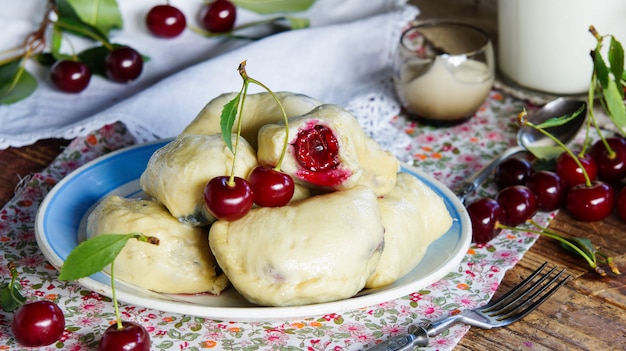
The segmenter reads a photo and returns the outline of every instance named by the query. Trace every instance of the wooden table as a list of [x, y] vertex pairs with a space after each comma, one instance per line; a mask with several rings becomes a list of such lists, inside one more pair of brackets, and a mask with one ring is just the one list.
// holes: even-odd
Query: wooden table
[[[546, 261], [566, 269], [574, 277], [569, 282], [538, 309], [520, 321], [508, 327], [491, 330], [471, 329], [455, 349], [462, 350], [626, 350], [626, 223], [614, 216], [602, 222], [586, 223], [573, 220], [564, 210], [551, 222], [550, 229], [569, 235], [588, 237], [597, 245], [601, 246], [605, 252], [613, 256], [619, 268], [624, 274], [617, 276], [610, 274], [603, 278], [587, 267], [585, 262], [562, 249], [556, 242], [542, 237], [515, 267], [507, 273], [502, 283], [503, 288], [513, 286], [541, 264]], [[69, 141], [53, 139], [40, 141], [33, 145], [20, 148], [12, 148], [0, 151], [0, 206], [4, 205], [13, 195], [13, 191], [21, 178], [41, 169], [51, 162]]]

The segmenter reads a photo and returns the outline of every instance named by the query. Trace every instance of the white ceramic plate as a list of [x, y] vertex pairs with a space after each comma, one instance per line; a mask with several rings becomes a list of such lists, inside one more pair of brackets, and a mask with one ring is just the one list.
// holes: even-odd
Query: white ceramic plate
[[[407, 275], [389, 286], [373, 290], [365, 290], [354, 297], [340, 301], [293, 307], [260, 307], [249, 303], [233, 289], [229, 288], [219, 296], [205, 295], [192, 295], [188, 296], [160, 294], [116, 280], [116, 296], [120, 301], [163, 311], [230, 321], [256, 321], [301, 319], [366, 307], [401, 297], [423, 288], [440, 279], [457, 267], [467, 251], [471, 241], [471, 227], [469, 218], [463, 205], [450, 190], [431, 177], [415, 169], [404, 166], [403, 171], [411, 173], [444, 198], [447, 207], [453, 218], [453, 225], [447, 233], [430, 245], [427, 253], [419, 265]], [[138, 180], [153, 152], [169, 141], [158, 141], [116, 151], [82, 166], [59, 182], [43, 200], [36, 218], [36, 238], [40, 248], [51, 264], [60, 269], [69, 253], [86, 237], [85, 229], [86, 219], [94, 206], [107, 195], [113, 194], [129, 197], [138, 197], [142, 195]], [[101, 272], [77, 281], [83, 287], [111, 297], [110, 276]]]

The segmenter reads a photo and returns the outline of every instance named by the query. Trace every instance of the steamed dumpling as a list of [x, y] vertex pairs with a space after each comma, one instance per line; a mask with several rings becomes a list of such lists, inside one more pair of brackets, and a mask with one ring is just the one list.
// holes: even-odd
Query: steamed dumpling
[[[258, 131], [263, 125], [283, 120], [283, 115], [278, 105], [271, 95], [266, 92], [246, 95], [244, 104], [241, 134], [250, 144], [253, 148], [257, 149], [257, 135]], [[182, 134], [199, 134], [208, 135], [221, 133], [221, 129], [220, 125], [221, 115], [224, 105], [233, 99], [238, 94], [235, 92], [220, 95], [212, 100], [205, 106], [191, 123], [183, 130]], [[288, 117], [297, 116], [308, 112], [317, 106], [321, 105], [321, 102], [305, 95], [288, 92], [277, 92], [276, 95], [281, 102]], [[238, 115], [233, 127], [233, 132], [236, 132]]]
[[366, 288], [375, 288], [390, 284], [403, 276], [413, 269], [422, 259], [431, 243], [447, 232], [452, 224], [452, 219], [442, 198], [426, 185], [415, 177], [407, 173], [399, 173], [396, 185], [392, 191], [378, 200], [385, 229], [385, 245], [382, 255], [375, 272], [369, 277], [366, 284]]
[[239, 293], [251, 302], [261, 305], [278, 306], [287, 306], [326, 302], [349, 298], [362, 289], [366, 280], [376, 267], [383, 244], [383, 227], [375, 194], [368, 187], [358, 186], [350, 190], [312, 197], [292, 205], [274, 208], [254, 208], [244, 217], [235, 221], [217, 221], [212, 225], [209, 235], [210, 247], [221, 267]]
[[192, 226], [179, 222], [159, 203], [147, 200], [127, 199], [116, 196], [108, 196], [100, 203], [88, 217], [87, 232], [88, 237], [113, 233], [122, 234], [138, 232], [159, 238], [159, 246], [130, 239], [115, 260], [115, 277], [147, 289], [163, 293], [181, 293], [190, 294], [207, 292], [219, 295], [228, 285], [228, 281], [223, 273], [218, 273], [218, 267], [208, 245], [207, 232], [205, 228]]
[[[367, 185], [379, 196], [386, 194], [394, 187], [399, 166], [399, 162], [391, 153], [384, 150], [372, 139], [366, 135], [353, 115], [339, 106], [326, 104], [318, 107], [303, 116], [290, 118], [289, 123], [288, 151], [282, 163], [281, 169], [293, 177], [295, 181], [308, 186], [324, 190], [346, 190], [358, 185]], [[264, 125], [259, 132], [259, 146], [257, 152], [259, 163], [272, 166], [277, 164], [283, 148], [285, 137], [284, 122]]]
[[[175, 217], [181, 221], [196, 225], [204, 225], [212, 223], [215, 219], [205, 208], [203, 196], [203, 191], [206, 184], [214, 177], [230, 175], [233, 159], [233, 153], [229, 150], [220, 134], [213, 135], [182, 135], [155, 152], [151, 157], [146, 168], [140, 179], [140, 185], [144, 192], [163, 204], [171, 213]], [[257, 164], [255, 152], [244, 138], [239, 138], [239, 147], [234, 172], [236, 176], [246, 178], [249, 173]], [[233, 134], [232, 139], [233, 146], [236, 142], [237, 137]]]

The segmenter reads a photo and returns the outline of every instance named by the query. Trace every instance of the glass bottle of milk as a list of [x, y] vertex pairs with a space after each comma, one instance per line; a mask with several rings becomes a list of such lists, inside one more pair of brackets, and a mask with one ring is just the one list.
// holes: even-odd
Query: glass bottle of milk
[[516, 85], [532, 90], [559, 95], [580, 94], [588, 90], [593, 68], [592, 60], [589, 54], [596, 46], [596, 39], [587, 31], [592, 24], [603, 35], [613, 34], [621, 43], [626, 42], [626, 0], [498, 0], [498, 66], [505, 79]]

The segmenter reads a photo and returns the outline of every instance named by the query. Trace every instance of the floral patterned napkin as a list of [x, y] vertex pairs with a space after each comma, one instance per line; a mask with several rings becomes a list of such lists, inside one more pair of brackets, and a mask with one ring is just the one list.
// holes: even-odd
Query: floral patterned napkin
[[[360, 350], [405, 331], [409, 325], [440, 318], [486, 303], [496, 290], [506, 271], [515, 265], [536, 240], [536, 235], [518, 231], [502, 233], [486, 245], [470, 247], [459, 267], [431, 286], [394, 300], [352, 311], [315, 316], [305, 320], [245, 323], [221, 321], [163, 312], [142, 307], [122, 304], [123, 319], [137, 321], [148, 329], [152, 342], [152, 350]], [[94, 348], [103, 332], [114, 319], [113, 307], [110, 299], [84, 289], [73, 283], [59, 281], [57, 271], [46, 261], [35, 240], [34, 229], [35, 214], [41, 201], [56, 183], [77, 167], [113, 150], [135, 144], [134, 139], [123, 124], [115, 123], [72, 141], [61, 155], [46, 169], [23, 180], [14, 197], [0, 212], [0, 273], [4, 280], [9, 277], [8, 262], [14, 262], [18, 265], [19, 281], [25, 294], [31, 299], [48, 299], [57, 302], [64, 310], [67, 323], [65, 333], [59, 342], [40, 350], [89, 350]], [[399, 157], [451, 187], [484, 165], [498, 153], [515, 142], [515, 116], [524, 107], [532, 109], [523, 102], [494, 90], [487, 101], [471, 120], [458, 126], [447, 128], [424, 127], [402, 116], [396, 117], [390, 122], [397, 136], [408, 139], [407, 147], [397, 152]], [[468, 330], [468, 326], [458, 325], [431, 340], [428, 350], [451, 350]], [[11, 314], [1, 312], [0, 317], [0, 350], [21, 350], [10, 330]], [[493, 184], [487, 184], [479, 190], [479, 195], [495, 195]], [[534, 218], [545, 225], [555, 213], [541, 213]]]

